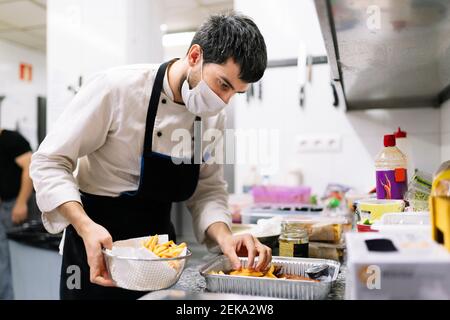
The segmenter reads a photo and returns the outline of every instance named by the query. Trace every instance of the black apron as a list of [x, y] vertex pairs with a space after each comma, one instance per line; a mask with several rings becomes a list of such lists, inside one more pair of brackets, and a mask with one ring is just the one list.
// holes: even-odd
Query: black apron
[[[175, 241], [175, 230], [170, 218], [171, 206], [172, 202], [184, 201], [191, 197], [197, 186], [199, 174], [199, 165], [192, 161], [179, 164], [175, 164], [170, 157], [152, 152], [152, 145], [153, 131], [166, 69], [170, 62], [166, 62], [159, 67], [153, 86], [146, 119], [146, 127], [139, 185], [138, 190], [124, 193], [117, 197], [111, 197], [88, 194], [81, 191], [81, 198], [84, 209], [90, 218], [107, 229], [111, 235], [114, 241], [159, 234], [169, 234], [169, 238]], [[66, 230], [61, 273], [60, 292], [61, 299], [136, 299], [143, 296], [146, 292], [99, 286], [90, 282], [90, 273], [83, 241], [71, 225]], [[67, 281], [73, 281], [73, 268], [67, 269], [74, 265], [79, 266], [81, 271], [81, 289], [68, 289]], [[198, 116], [195, 120], [201, 120]]]

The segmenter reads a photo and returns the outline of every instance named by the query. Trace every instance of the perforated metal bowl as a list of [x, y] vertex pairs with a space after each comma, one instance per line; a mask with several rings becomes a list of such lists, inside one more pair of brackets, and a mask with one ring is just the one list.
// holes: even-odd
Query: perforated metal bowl
[[144, 291], [151, 291], [165, 289], [170, 287], [178, 281], [185, 267], [186, 262], [192, 255], [191, 251], [187, 249], [186, 255], [173, 258], [142, 258], [126, 257], [112, 254], [111, 251], [103, 249], [103, 254], [109, 274], [118, 287], [131, 290]]

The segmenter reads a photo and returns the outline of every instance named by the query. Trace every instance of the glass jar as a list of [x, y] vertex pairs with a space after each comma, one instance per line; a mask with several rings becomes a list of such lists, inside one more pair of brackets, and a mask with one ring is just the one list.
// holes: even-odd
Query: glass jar
[[283, 228], [279, 237], [279, 255], [287, 257], [301, 257], [308, 258], [309, 238], [308, 233], [306, 229], [302, 223], [294, 221], [283, 221], [281, 227]]

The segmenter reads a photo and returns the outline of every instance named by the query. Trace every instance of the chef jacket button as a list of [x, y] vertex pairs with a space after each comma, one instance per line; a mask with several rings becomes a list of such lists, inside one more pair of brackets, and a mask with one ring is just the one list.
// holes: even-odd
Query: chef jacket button
[[161, 137], [162, 136], [162, 132], [158, 131], [157, 134], [158, 137]]
[[167, 100], [166, 99], [162, 99], [161, 103], [162, 102], [164, 104], [168, 103], [167, 102]]

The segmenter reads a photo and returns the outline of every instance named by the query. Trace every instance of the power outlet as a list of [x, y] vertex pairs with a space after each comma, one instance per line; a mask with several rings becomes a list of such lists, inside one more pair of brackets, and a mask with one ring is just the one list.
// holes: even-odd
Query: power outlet
[[332, 152], [339, 152], [341, 149], [341, 136], [334, 134], [324, 134], [322, 135], [300, 135], [296, 137], [297, 151], [300, 153], [309, 153]]

